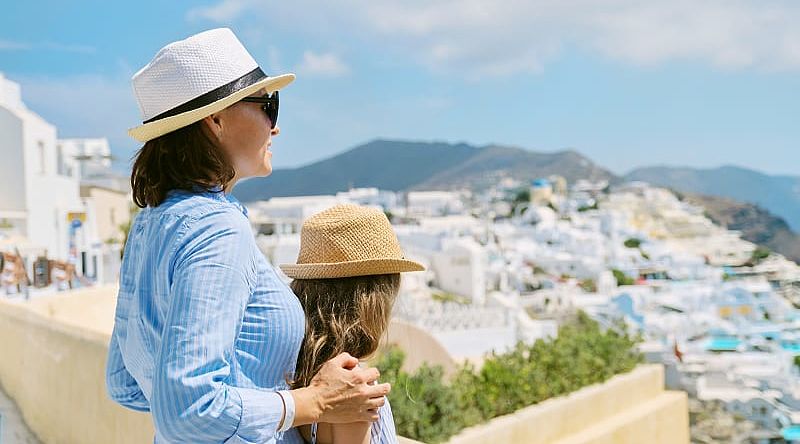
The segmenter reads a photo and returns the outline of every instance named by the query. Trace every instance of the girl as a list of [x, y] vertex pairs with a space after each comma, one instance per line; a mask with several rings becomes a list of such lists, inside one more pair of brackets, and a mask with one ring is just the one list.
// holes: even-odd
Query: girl
[[[361, 360], [369, 358], [376, 350], [389, 322], [391, 310], [399, 289], [401, 272], [423, 271], [422, 265], [404, 258], [400, 245], [386, 216], [379, 210], [353, 205], [339, 205], [307, 219], [302, 228], [300, 252], [297, 265], [280, 265], [285, 274], [294, 279], [289, 285], [299, 299], [306, 316], [306, 332], [302, 343], [292, 384], [293, 388], [305, 387], [326, 361], [345, 352]], [[303, 437], [313, 444], [342, 444], [385, 442], [387, 437], [396, 434], [390, 411], [380, 414], [381, 420], [371, 426], [369, 422], [341, 424], [315, 423], [299, 428]], [[387, 403], [382, 409], [390, 409]]]

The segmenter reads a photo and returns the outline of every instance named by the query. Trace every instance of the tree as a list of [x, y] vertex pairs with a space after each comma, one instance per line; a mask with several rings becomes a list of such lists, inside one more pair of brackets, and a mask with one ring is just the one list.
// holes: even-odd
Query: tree
[[[511, 208], [510, 215], [513, 216], [516, 212], [517, 208], [521, 205], [526, 205], [530, 203], [531, 198], [530, 191], [527, 187], [516, 192], [513, 197], [511, 203]], [[523, 214], [527, 209], [527, 207], [521, 209]]]

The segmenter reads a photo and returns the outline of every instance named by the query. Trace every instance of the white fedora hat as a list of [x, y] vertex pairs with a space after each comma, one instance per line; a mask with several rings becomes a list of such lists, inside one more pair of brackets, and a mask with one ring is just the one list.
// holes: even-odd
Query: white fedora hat
[[225, 108], [262, 89], [272, 92], [285, 87], [295, 79], [295, 74], [285, 74], [273, 77], [266, 75], [230, 29], [219, 28], [202, 32], [186, 39], [171, 43], [162, 48], [151, 61], [132, 77], [132, 85], [142, 116], [143, 124], [129, 130], [128, 134], [138, 141], [145, 142], [175, 130], [189, 125]]

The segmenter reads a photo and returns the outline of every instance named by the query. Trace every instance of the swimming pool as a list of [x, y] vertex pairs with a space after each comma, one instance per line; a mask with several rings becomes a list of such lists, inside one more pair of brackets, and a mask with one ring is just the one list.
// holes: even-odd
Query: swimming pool
[[800, 443], [800, 425], [792, 425], [781, 430], [782, 435], [785, 440], [791, 443]]
[[792, 342], [782, 342], [781, 345], [781, 349], [789, 351], [795, 354], [800, 354], [800, 343]]
[[720, 336], [716, 337], [711, 337], [705, 345], [705, 349], [711, 351], [736, 351], [738, 346], [741, 344], [741, 340], [737, 338], [733, 337], [723, 337]]

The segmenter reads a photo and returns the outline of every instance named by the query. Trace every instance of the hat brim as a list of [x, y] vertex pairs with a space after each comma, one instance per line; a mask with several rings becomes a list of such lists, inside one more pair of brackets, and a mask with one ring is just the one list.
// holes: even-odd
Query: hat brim
[[290, 73], [277, 76], [265, 78], [226, 97], [199, 108], [132, 128], [128, 130], [128, 134], [133, 138], [141, 142], [146, 142], [160, 136], [189, 125], [230, 106], [244, 98], [262, 89], [272, 92], [280, 90], [295, 80], [295, 75]]
[[281, 264], [280, 269], [289, 277], [295, 279], [322, 279], [363, 276], [400, 273], [404, 272], [425, 271], [424, 266], [417, 262], [403, 259], [368, 259], [363, 260], [334, 263], [302, 264]]

